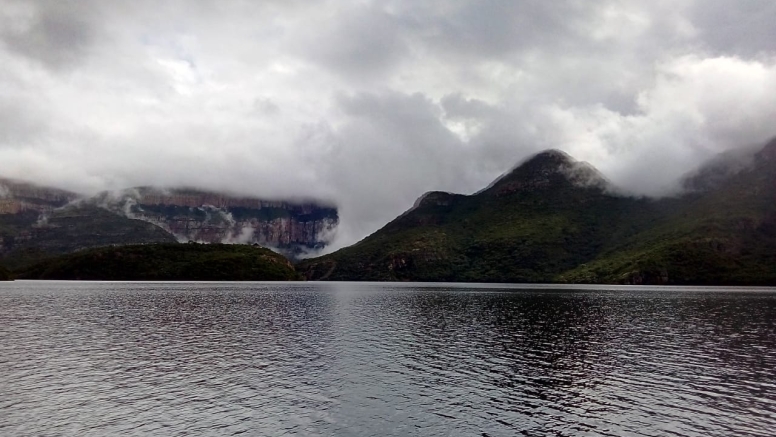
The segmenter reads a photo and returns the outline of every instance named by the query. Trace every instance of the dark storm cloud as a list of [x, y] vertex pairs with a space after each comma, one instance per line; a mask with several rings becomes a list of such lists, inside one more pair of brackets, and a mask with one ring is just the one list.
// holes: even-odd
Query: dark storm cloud
[[776, 29], [776, 6], [770, 1], [675, 0], [671, 1], [585, 1], [366, 0], [282, 1], [41, 1], [0, 0], [0, 176], [24, 178], [86, 192], [146, 184], [195, 186], [266, 197], [318, 197], [336, 200], [343, 216], [338, 244], [350, 244], [410, 207], [416, 198], [429, 189], [473, 193], [528, 155], [547, 148], [560, 148], [599, 167], [605, 175], [629, 192], [654, 195], [671, 193], [680, 177], [714, 154], [760, 143], [776, 135]]
[[89, 1], [63, 0], [58, 1], [31, 0], [27, 1], [8, 1], [3, 4], [6, 14], [0, 34], [0, 39], [10, 50], [39, 62], [50, 68], [61, 68], [71, 66], [87, 56], [90, 45], [97, 32], [95, 24], [98, 20], [99, 4]]

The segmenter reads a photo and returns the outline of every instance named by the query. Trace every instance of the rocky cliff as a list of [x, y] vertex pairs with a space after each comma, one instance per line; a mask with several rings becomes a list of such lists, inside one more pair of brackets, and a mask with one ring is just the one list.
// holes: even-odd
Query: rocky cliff
[[87, 248], [114, 245], [193, 241], [207, 243], [255, 244], [272, 248], [291, 258], [318, 251], [327, 245], [338, 224], [337, 208], [310, 202], [271, 201], [250, 197], [231, 196], [219, 193], [183, 189], [167, 190], [147, 187], [100, 194], [89, 197], [66, 191], [13, 180], [0, 178], [0, 264], [15, 269], [47, 257]]
[[75, 193], [57, 189], [38, 186], [32, 184], [10, 179], [0, 178], [0, 215], [12, 214], [16, 214], [29, 211], [40, 213], [45, 213], [50, 212], [54, 209], [62, 206], [80, 197]]
[[292, 202], [267, 200], [249, 197], [231, 196], [226, 194], [186, 189], [165, 190], [149, 187], [141, 187], [117, 192], [107, 192], [95, 197], [92, 201], [126, 217], [146, 221], [167, 230], [180, 241], [185, 242], [256, 244], [273, 248], [292, 258], [322, 249], [328, 244], [339, 222], [336, 208], [311, 202]]
[[15, 269], [48, 257], [92, 247], [140, 243], [174, 242], [175, 238], [159, 227], [139, 220], [130, 219], [82, 201], [82, 197], [71, 192], [8, 179], [0, 179], [0, 263], [9, 268]]

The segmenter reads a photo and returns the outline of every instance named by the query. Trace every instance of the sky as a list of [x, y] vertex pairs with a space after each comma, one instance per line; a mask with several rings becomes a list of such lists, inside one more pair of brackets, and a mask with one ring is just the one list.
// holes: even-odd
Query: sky
[[333, 249], [360, 240], [412, 206], [415, 199], [431, 189], [472, 194], [535, 152], [555, 147], [593, 165], [626, 192], [654, 196], [670, 194], [682, 176], [716, 154], [759, 145], [776, 135], [776, 2], [771, 0], [595, 0], [334, 0], [198, 1], [105, 0], [0, 0], [0, 175], [87, 193], [144, 185], [196, 187], [267, 198], [317, 198], [336, 203], [342, 220]]

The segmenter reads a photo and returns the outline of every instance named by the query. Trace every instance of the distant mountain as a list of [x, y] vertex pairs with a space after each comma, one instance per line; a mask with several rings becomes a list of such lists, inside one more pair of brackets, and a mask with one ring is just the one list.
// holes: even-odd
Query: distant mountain
[[10, 215], [28, 212], [48, 213], [55, 209], [63, 206], [79, 198], [79, 194], [63, 190], [52, 188], [39, 186], [31, 183], [4, 178], [0, 177], [0, 215]]
[[681, 185], [684, 190], [688, 192], [703, 192], [715, 189], [730, 178], [743, 171], [751, 168], [754, 163], [757, 154], [761, 150], [750, 148], [744, 148], [739, 150], [733, 150], [721, 153], [704, 164], [697, 169], [687, 174], [681, 181]]
[[300, 279], [291, 264], [285, 257], [265, 248], [244, 245], [202, 244], [183, 244], [173, 243], [94, 248], [49, 259], [17, 272], [20, 279], [59, 280], [131, 280], [166, 281], [175, 280], [198, 281], [283, 281]]
[[167, 190], [145, 187], [89, 197], [58, 189], [39, 186], [30, 183], [0, 178], [0, 265], [13, 269], [28, 265], [45, 258], [88, 248], [115, 245], [194, 241], [208, 243], [239, 243], [269, 246], [291, 257], [324, 248], [338, 223], [337, 208], [312, 202], [292, 202], [272, 201], [200, 191], [177, 189]]
[[716, 159], [693, 175], [696, 191], [684, 195], [652, 226], [619, 242], [601, 253], [593, 262], [564, 273], [559, 279], [574, 282], [628, 282], [692, 284], [743, 284], [776, 285], [776, 139], [752, 156], [748, 165], [737, 163], [721, 172], [711, 171], [721, 164]]
[[89, 203], [101, 206], [117, 214], [155, 224], [175, 236], [178, 241], [185, 242], [257, 244], [275, 249], [291, 258], [307, 253], [322, 250], [327, 244], [339, 222], [338, 213], [335, 207], [314, 202], [271, 201], [256, 198], [232, 196], [220, 193], [189, 189], [172, 189], [166, 190], [150, 187], [141, 187], [116, 192], [106, 192], [88, 200]]
[[138, 243], [175, 242], [175, 238], [159, 227], [142, 221], [126, 218], [99, 207], [78, 201], [81, 197], [74, 193], [6, 179], [0, 179], [0, 264], [15, 269], [47, 257], [71, 252], [92, 247]]
[[776, 141], [770, 143], [753, 158], [749, 166], [743, 165], [722, 175], [704, 168], [696, 174], [692, 191], [680, 196], [658, 200], [622, 196], [591, 166], [574, 160], [563, 152], [546, 151], [532, 157], [481, 191], [471, 196], [434, 192], [422, 196], [413, 208], [361, 242], [329, 255], [304, 261], [296, 267], [310, 279], [330, 280], [470, 281], [483, 282], [559, 282], [701, 284], [707, 283], [776, 284], [776, 237], [774, 215], [776, 181], [774, 177]]

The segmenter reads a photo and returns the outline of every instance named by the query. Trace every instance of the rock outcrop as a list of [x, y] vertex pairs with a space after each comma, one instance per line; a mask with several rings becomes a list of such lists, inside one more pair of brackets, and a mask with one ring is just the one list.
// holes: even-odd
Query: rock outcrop
[[47, 213], [72, 201], [79, 197], [77, 194], [63, 190], [39, 186], [10, 179], [0, 178], [0, 215], [13, 214], [17, 214], [29, 211], [41, 213]]
[[149, 187], [142, 187], [115, 193], [103, 193], [91, 200], [126, 217], [150, 222], [166, 230], [183, 242], [256, 244], [273, 248], [292, 258], [324, 248], [329, 242], [339, 222], [336, 208], [311, 202], [292, 202], [267, 200], [249, 197], [230, 196], [225, 194], [186, 189], [163, 190]]
[[0, 178], [0, 263], [14, 269], [39, 259], [87, 248], [109, 245], [142, 244], [177, 241], [182, 242], [256, 244], [271, 248], [290, 258], [296, 258], [319, 251], [329, 243], [339, 223], [337, 208], [312, 202], [295, 202], [267, 200], [186, 189], [165, 190], [147, 187], [100, 194], [89, 197], [58, 189], [39, 186], [29, 183]]

